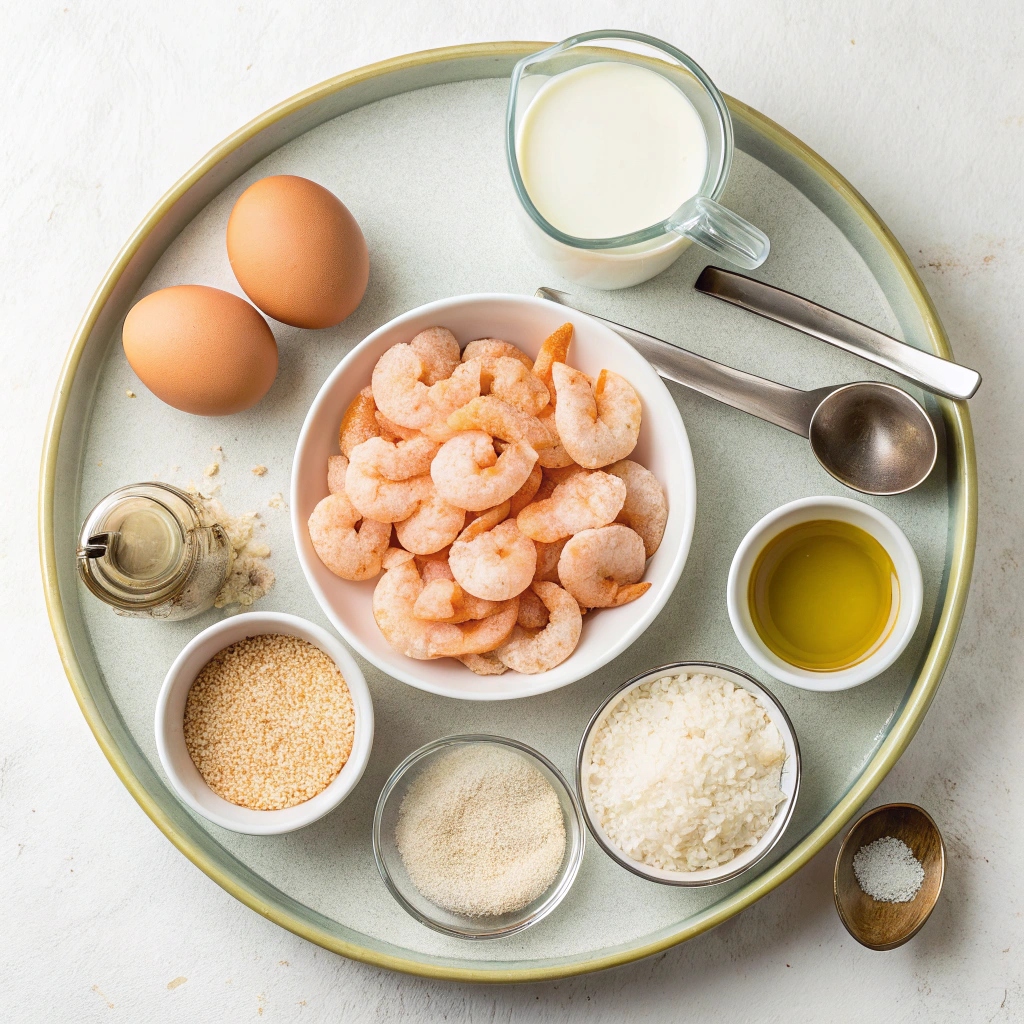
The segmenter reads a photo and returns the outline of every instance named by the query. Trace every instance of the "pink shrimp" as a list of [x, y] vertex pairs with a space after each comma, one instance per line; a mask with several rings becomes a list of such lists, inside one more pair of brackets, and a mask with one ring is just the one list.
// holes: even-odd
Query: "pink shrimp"
[[537, 452], [525, 442], [513, 443], [499, 458], [495, 453], [491, 437], [482, 431], [468, 431], [457, 435], [445, 443], [432, 462], [430, 473], [439, 493], [453, 505], [473, 512], [499, 505], [510, 498], [526, 483], [537, 460]]
[[522, 510], [517, 518], [520, 531], [535, 540], [550, 543], [584, 530], [597, 528], [613, 522], [621, 509], [626, 496], [626, 484], [618, 477], [605, 473], [584, 471], [568, 477], [565, 482], [557, 485], [549, 499], [532, 503]]
[[513, 629], [518, 615], [518, 599], [503, 602], [499, 611], [482, 619], [462, 624], [439, 622], [416, 618], [413, 612], [416, 602], [423, 590], [423, 584], [414, 559], [411, 555], [407, 560], [389, 559], [385, 562], [389, 567], [376, 586], [373, 597], [373, 615], [386, 640], [399, 652], [414, 659], [425, 660], [487, 653], [501, 644]]
[[354, 581], [370, 579], [378, 575], [381, 570], [382, 558], [388, 547], [391, 531], [390, 525], [379, 523], [362, 517], [344, 493], [332, 493], [320, 501], [314, 509], [308, 521], [309, 536], [315, 552], [326, 567], [334, 574], [343, 579]]
[[559, 577], [563, 587], [583, 606], [588, 608], [603, 607], [619, 607], [643, 595], [652, 585], [648, 582], [639, 582], [645, 569], [646, 559], [643, 540], [634, 531], [618, 523], [595, 529], [585, 530], [570, 538], [563, 549], [558, 564]]
[[609, 370], [602, 370], [593, 386], [586, 375], [560, 362], [552, 365], [552, 374], [558, 400], [555, 409], [555, 422], [559, 437], [566, 451], [576, 463], [590, 469], [597, 469], [625, 458], [631, 453], [637, 442], [641, 423], [642, 407], [636, 392], [625, 378]]
[[582, 617], [579, 605], [572, 596], [556, 584], [539, 582], [532, 585], [532, 590], [543, 603], [549, 613], [548, 624], [534, 636], [517, 626], [513, 631], [511, 638], [496, 650], [496, 657], [510, 669], [526, 674], [534, 674], [550, 670], [570, 656], [578, 644], [582, 630]]

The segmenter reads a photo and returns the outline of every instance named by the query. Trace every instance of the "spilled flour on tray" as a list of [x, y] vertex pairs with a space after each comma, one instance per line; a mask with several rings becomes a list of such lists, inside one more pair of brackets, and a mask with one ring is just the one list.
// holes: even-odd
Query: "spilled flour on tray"
[[233, 604], [248, 607], [268, 593], [275, 581], [275, 574], [267, 563], [271, 553], [270, 547], [256, 538], [257, 529], [263, 527], [257, 513], [251, 512], [235, 515], [229, 512], [218, 498], [201, 494], [192, 487], [190, 492], [224, 528], [228, 536], [234, 556], [229, 575], [213, 603], [218, 609]]

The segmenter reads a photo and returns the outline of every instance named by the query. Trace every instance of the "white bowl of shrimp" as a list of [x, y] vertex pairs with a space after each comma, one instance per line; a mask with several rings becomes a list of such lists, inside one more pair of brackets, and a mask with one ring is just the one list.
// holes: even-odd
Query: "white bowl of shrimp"
[[690, 546], [695, 518], [695, 476], [689, 441], [676, 404], [654, 369], [628, 343], [596, 319], [540, 298], [485, 293], [439, 300], [405, 313], [373, 332], [341, 361], [315, 398], [299, 435], [291, 480], [291, 517], [298, 558], [314, 594], [332, 624], [358, 653], [389, 675], [427, 692], [463, 699], [498, 700], [537, 695], [565, 686], [598, 670], [629, 647], [662, 610], [680, 578]]

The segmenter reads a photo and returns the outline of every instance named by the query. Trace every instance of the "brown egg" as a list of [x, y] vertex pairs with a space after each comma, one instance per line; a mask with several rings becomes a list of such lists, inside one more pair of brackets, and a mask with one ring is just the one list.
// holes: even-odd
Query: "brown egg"
[[130, 310], [123, 325], [122, 342], [129, 364], [147, 387], [164, 402], [180, 410], [200, 415], [224, 415], [247, 409], [265, 396], [276, 376], [278, 364], [277, 344], [268, 324], [254, 307], [234, 294], [208, 286], [188, 285], [164, 288], [143, 298]]
[[332, 193], [313, 181], [290, 174], [264, 178], [246, 189], [235, 204], [227, 225], [227, 251], [236, 279], [252, 301], [268, 315], [281, 322], [301, 328], [323, 328], [336, 325], [350, 315], [360, 303], [368, 283], [369, 261], [365, 240], [357, 222], [342, 202]]

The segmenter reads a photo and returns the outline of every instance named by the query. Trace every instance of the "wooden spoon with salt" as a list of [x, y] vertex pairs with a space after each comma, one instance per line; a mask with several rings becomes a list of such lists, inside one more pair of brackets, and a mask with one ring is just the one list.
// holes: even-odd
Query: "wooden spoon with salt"
[[[847, 835], [838, 854], [834, 876], [834, 894], [837, 911], [847, 930], [858, 942], [874, 950], [891, 950], [905, 943], [917, 933], [929, 917], [937, 901], [943, 882], [945, 863], [945, 852], [941, 833], [932, 818], [919, 805], [895, 803], [874, 808], [859, 819]], [[914, 899], [904, 903], [879, 902], [862, 891], [853, 869], [853, 857], [863, 847], [887, 835], [900, 840], [908, 846], [924, 870], [924, 879]]]

